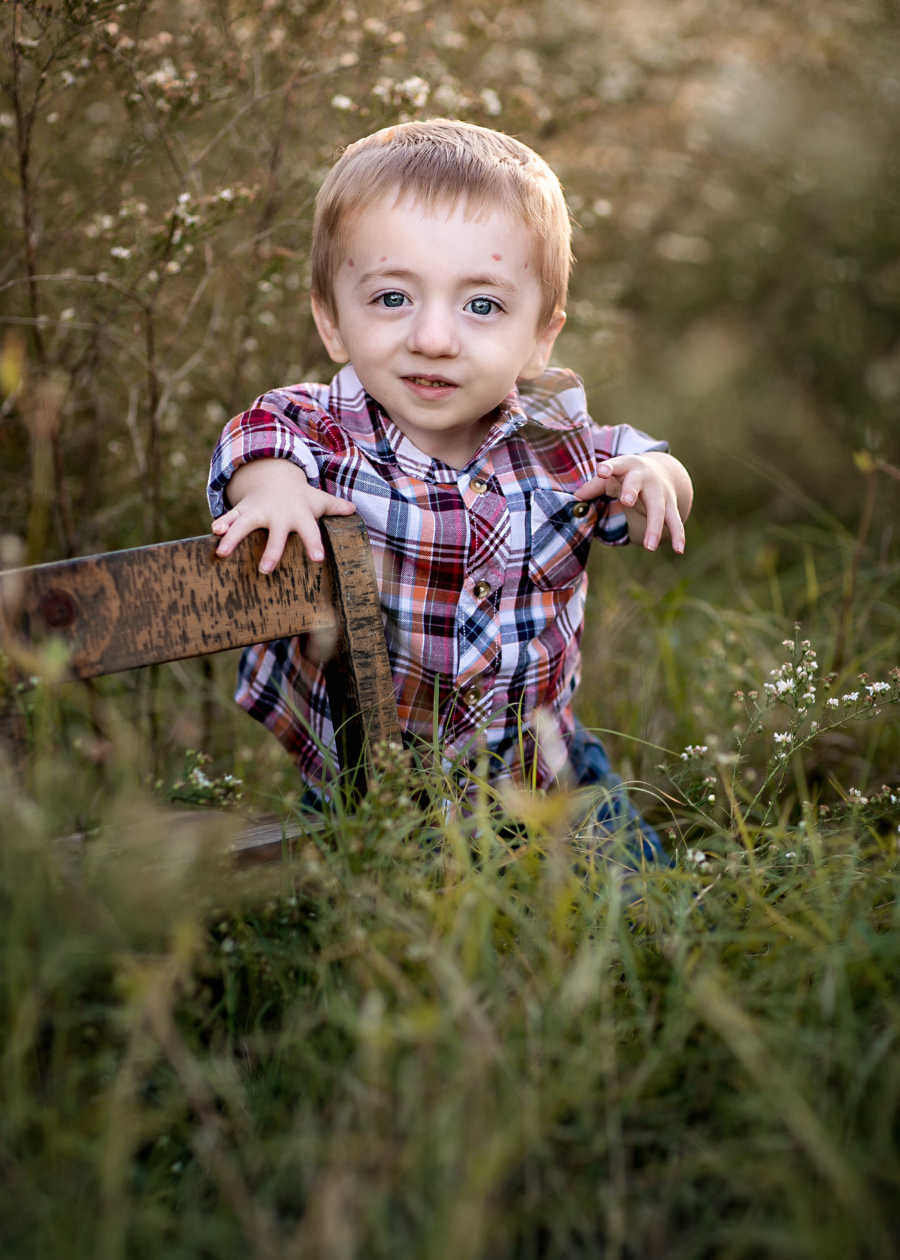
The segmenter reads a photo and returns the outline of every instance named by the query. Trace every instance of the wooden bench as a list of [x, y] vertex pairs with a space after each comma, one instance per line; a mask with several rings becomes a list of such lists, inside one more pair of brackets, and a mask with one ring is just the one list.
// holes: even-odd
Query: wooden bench
[[[69, 648], [68, 671], [72, 679], [85, 679], [143, 666], [195, 657], [313, 631], [328, 644], [324, 674], [335, 728], [342, 779], [351, 797], [364, 790], [371, 767], [371, 750], [377, 742], [401, 739], [371, 549], [363, 522], [357, 517], [334, 517], [321, 520], [326, 560], [318, 565], [308, 560], [296, 536], [291, 536], [278, 569], [267, 575], [257, 569], [266, 537], [262, 530], [247, 537], [227, 560], [216, 556], [217, 537], [209, 535], [0, 572], [0, 628], [6, 646], [15, 654], [15, 642], [35, 644], [55, 635]], [[262, 861], [281, 853], [285, 825], [278, 820], [252, 826], [234, 848], [238, 861]]]

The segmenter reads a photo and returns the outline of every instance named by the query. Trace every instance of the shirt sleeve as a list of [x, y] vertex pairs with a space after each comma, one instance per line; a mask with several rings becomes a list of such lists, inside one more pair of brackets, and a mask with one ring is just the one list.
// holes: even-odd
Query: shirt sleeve
[[213, 519], [221, 515], [228, 509], [225, 493], [229, 481], [239, 467], [256, 459], [271, 458], [287, 458], [302, 469], [311, 485], [318, 486], [319, 470], [305, 420], [319, 410], [316, 405], [286, 391], [276, 390], [260, 396], [248, 410], [232, 418], [225, 426], [212, 456], [207, 491], [208, 502]]
[[[670, 446], [666, 440], [659, 440], [628, 424], [609, 426], [594, 425], [594, 448], [597, 465], [614, 456], [640, 454], [656, 451], [667, 452]], [[630, 540], [626, 515], [616, 500], [610, 500], [605, 498], [598, 500], [598, 506], [603, 503], [594, 536], [607, 545], [626, 545]]]
[[[566, 369], [550, 367], [538, 378], [520, 383], [519, 393], [526, 406], [529, 417], [546, 428], [554, 429], [563, 434], [577, 434], [577, 439], [567, 443], [567, 450], [573, 462], [571, 466], [582, 482], [592, 479], [598, 466], [609, 457], [668, 450], [668, 443], [654, 438], [629, 424], [600, 425], [590, 417], [583, 381], [577, 374]], [[608, 545], [620, 545], [629, 542], [627, 519], [618, 502], [601, 495], [594, 502], [598, 515], [593, 535]]]

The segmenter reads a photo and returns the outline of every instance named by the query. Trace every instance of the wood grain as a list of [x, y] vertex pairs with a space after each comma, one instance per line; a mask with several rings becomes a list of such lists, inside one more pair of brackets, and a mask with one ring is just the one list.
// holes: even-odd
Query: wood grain
[[0, 574], [0, 604], [6, 626], [19, 629], [32, 644], [53, 635], [62, 638], [70, 650], [69, 667], [72, 676], [86, 678], [130, 668], [207, 654], [312, 630], [337, 628], [331, 572], [327, 567], [308, 562], [296, 537], [291, 538], [280, 566], [270, 575], [259, 574], [258, 564], [265, 541], [264, 531], [257, 531], [242, 542], [234, 554], [225, 561], [214, 554], [218, 539], [210, 535], [15, 570]]

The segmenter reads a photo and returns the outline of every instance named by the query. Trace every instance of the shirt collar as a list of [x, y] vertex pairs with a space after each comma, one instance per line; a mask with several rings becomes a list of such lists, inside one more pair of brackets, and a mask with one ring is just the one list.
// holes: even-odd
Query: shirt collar
[[[409, 475], [432, 481], [456, 481], [461, 471], [423, 453], [394, 423], [376, 400], [366, 392], [353, 366], [347, 363], [333, 378], [329, 391], [328, 408], [331, 415], [358, 446], [377, 461], [396, 463]], [[499, 405], [495, 421], [466, 468], [480, 463], [489, 452], [520, 429], [532, 425], [549, 431], [570, 432], [581, 427], [587, 419], [583, 406], [583, 386], [575, 373], [562, 368], [548, 368], [539, 378], [519, 383]]]

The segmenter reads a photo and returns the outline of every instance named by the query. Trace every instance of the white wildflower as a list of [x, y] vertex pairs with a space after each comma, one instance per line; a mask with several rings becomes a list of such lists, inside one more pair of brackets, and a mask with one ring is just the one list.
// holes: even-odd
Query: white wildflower
[[412, 76], [397, 85], [399, 93], [416, 109], [420, 109], [424, 107], [428, 100], [431, 90], [430, 84], [419, 76]]
[[435, 104], [448, 113], [458, 113], [465, 103], [465, 97], [453, 83], [443, 82], [434, 91], [433, 100]]
[[353, 108], [353, 102], [351, 98], [343, 94], [337, 94], [331, 98], [331, 106], [337, 110], [346, 111]]
[[486, 88], [481, 93], [481, 100], [487, 113], [492, 116], [498, 116], [502, 111], [502, 107], [500, 99], [496, 91], [490, 88]]

